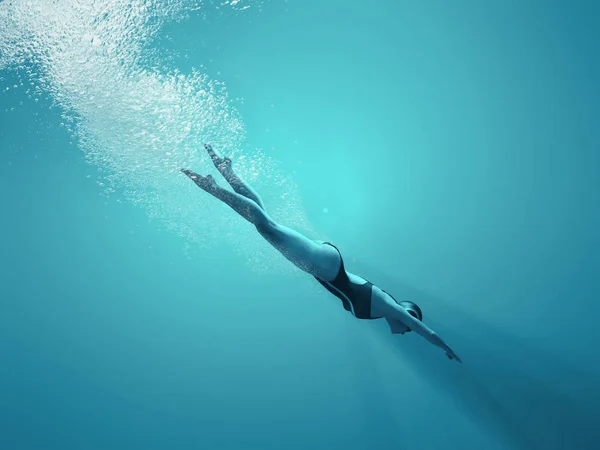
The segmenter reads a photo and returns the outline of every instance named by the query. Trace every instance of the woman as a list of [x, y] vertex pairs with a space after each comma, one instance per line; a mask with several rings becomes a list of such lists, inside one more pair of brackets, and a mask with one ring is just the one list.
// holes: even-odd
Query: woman
[[211, 175], [203, 176], [186, 169], [180, 169], [201, 188], [226, 204], [255, 226], [259, 233], [282, 254], [299, 268], [313, 276], [330, 292], [340, 299], [345, 309], [360, 319], [372, 319], [385, 318], [393, 334], [403, 334], [412, 330], [443, 350], [449, 358], [461, 362], [460, 358], [452, 350], [438, 335], [422, 323], [422, 314], [420, 308], [412, 302], [396, 302], [392, 296], [366, 280], [345, 270], [343, 260], [338, 249], [331, 243], [311, 240], [298, 232], [275, 222], [268, 215], [258, 194], [234, 173], [230, 159], [218, 157], [210, 145], [206, 144], [205, 148], [208, 152], [215, 166], [235, 192], [229, 191], [219, 186]]

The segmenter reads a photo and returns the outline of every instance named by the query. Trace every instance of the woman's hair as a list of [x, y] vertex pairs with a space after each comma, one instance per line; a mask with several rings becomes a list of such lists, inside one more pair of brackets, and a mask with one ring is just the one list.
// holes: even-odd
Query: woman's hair
[[409, 314], [421, 321], [423, 320], [423, 316], [421, 308], [416, 304], [410, 301], [402, 301], [398, 303], [400, 304], [399, 305], [405, 308]]

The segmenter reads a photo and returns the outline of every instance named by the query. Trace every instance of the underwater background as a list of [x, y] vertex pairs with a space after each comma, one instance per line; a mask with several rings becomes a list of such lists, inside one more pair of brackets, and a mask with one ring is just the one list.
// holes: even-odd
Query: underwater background
[[[600, 230], [600, 59], [598, 55], [600, 8], [596, 2], [291, 0], [210, 2], [166, 1], [35, 1], [0, 0], [0, 448], [13, 450], [126, 449], [545, 449], [594, 449], [600, 446], [599, 268]], [[180, 167], [216, 174], [201, 147], [205, 141], [232, 158], [237, 169], [257, 188], [273, 218], [314, 238], [332, 241], [341, 249], [347, 267], [401, 299], [413, 300], [423, 308], [424, 319], [462, 357], [459, 365], [415, 334], [391, 335], [384, 322], [354, 320], [336, 299], [271, 248], [248, 223], [177, 173]]]

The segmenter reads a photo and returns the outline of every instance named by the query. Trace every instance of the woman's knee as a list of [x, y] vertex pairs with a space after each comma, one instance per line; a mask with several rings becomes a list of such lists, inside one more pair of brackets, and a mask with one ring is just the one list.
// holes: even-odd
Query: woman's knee
[[280, 233], [279, 227], [277, 223], [272, 220], [265, 214], [255, 225], [258, 232], [263, 236], [269, 240], [275, 239]]

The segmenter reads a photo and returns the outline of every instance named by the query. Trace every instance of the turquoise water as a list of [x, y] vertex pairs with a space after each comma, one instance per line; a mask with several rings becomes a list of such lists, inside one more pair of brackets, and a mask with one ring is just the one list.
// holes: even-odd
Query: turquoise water
[[[39, 10], [0, 0], [0, 164], [2, 216], [0, 223], [0, 448], [15, 449], [400, 449], [594, 449], [599, 443], [598, 332], [600, 193], [598, 7], [594, 2], [392, 2], [300, 0], [199, 5], [182, 1], [158, 2], [35, 2]], [[340, 246], [348, 267], [395, 295], [419, 303], [429, 324], [463, 357], [460, 366], [414, 335], [391, 336], [384, 323], [353, 320], [335, 299], [270, 248], [243, 220], [175, 172], [184, 163], [201, 173], [214, 171], [199, 151], [204, 140], [232, 155], [278, 221]]]

